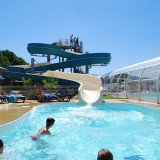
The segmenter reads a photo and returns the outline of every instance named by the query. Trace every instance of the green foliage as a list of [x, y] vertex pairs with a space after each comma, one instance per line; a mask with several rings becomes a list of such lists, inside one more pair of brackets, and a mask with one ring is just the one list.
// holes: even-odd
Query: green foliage
[[13, 65], [24, 65], [28, 64], [24, 59], [16, 56], [15, 53], [8, 50], [4, 50], [0, 52], [0, 65], [6, 65], [4, 66]]
[[27, 81], [23, 76], [22, 78], [22, 82], [24, 86], [29, 86], [33, 84], [32, 81], [32, 79], [30, 77]]
[[34, 95], [36, 94], [36, 89], [37, 91], [36, 86], [37, 85], [34, 85], [31, 78], [27, 79], [26, 80], [23, 76], [21, 79], [22, 79], [22, 82], [24, 86], [25, 95], [27, 98], [28, 99], [34, 99]]
[[51, 93], [55, 92], [58, 88], [59, 86], [58, 85], [58, 81], [55, 81], [53, 77], [49, 77], [48, 80], [42, 80], [43, 86], [45, 90], [49, 93]]
[[2, 55], [0, 55], [0, 67], [1, 65], [6, 66], [10, 65], [10, 63], [7, 57]]
[[119, 79], [119, 83], [121, 84], [123, 84], [121, 83], [125, 81], [123, 79]]
[[127, 98], [117, 97], [116, 97], [108, 95], [104, 95], [103, 98], [104, 99], [125, 99]]

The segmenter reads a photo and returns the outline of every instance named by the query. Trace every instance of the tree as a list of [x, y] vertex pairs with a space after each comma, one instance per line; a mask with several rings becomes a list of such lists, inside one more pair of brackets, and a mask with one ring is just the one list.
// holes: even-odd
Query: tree
[[7, 57], [2, 55], [0, 55], [0, 65], [6, 66], [10, 65], [10, 63]]
[[6, 65], [4, 66], [13, 65], [24, 65], [28, 64], [24, 59], [16, 56], [15, 53], [8, 50], [4, 50], [0, 52], [0, 65]]
[[27, 87], [28, 86], [32, 85], [33, 83], [32, 84], [32, 79], [30, 78], [28, 78], [28, 80], [23, 77], [22, 76], [22, 81], [23, 85]]
[[24, 77], [20, 78], [22, 79], [22, 82], [24, 86], [25, 96], [29, 99], [34, 99], [34, 95], [36, 95], [36, 86], [32, 84], [35, 84], [33, 83], [31, 78], [25, 79]]

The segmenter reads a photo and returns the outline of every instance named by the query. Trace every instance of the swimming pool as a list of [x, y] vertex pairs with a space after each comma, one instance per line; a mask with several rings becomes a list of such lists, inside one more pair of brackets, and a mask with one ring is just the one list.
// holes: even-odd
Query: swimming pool
[[[160, 110], [138, 105], [127, 104], [105, 103], [101, 106], [94, 107], [90, 106], [78, 106], [78, 103], [56, 103], [52, 104], [49, 104], [36, 107], [24, 116], [23, 118], [19, 119], [15, 125], [6, 131], [2, 131], [0, 127], [0, 137], [4, 142], [5, 148], [3, 157], [7, 157], [12, 160], [35, 159], [70, 160], [72, 159], [77, 160], [94, 160], [97, 158], [97, 154], [100, 149], [105, 148], [109, 149], [114, 154], [114, 160], [158, 160], [160, 156], [159, 149], [160, 151]], [[37, 132], [41, 127], [45, 125], [46, 118], [53, 117], [56, 121], [54, 126], [50, 130], [52, 134], [54, 134], [60, 131], [64, 130], [64, 132], [56, 136], [44, 136], [37, 142], [31, 140], [30, 136]]]

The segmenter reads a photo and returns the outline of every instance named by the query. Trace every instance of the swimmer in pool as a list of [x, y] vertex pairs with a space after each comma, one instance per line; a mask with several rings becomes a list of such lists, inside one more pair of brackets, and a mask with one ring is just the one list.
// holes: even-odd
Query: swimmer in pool
[[0, 138], [0, 154], [2, 154], [4, 149], [3, 146], [3, 142]]
[[46, 126], [42, 127], [38, 132], [38, 133], [30, 137], [32, 137], [32, 140], [37, 140], [40, 135], [50, 135], [51, 134], [49, 130], [54, 124], [55, 120], [52, 118], [47, 118], [46, 122]]
[[[38, 133], [30, 137], [32, 137], [32, 141], [33, 139], [34, 141], [38, 140], [38, 137], [42, 135], [51, 135], [51, 134], [49, 130], [54, 124], [55, 122], [56, 121], [52, 118], [47, 118], [46, 122], [46, 126], [42, 127], [38, 132]], [[56, 134], [52, 135], [53, 136], [58, 135], [58, 134], [63, 132], [65, 131], [61, 131]]]

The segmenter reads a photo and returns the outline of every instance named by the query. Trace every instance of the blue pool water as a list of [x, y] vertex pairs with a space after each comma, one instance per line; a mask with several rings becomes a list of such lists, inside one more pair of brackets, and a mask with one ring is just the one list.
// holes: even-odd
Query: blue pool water
[[[140, 97], [152, 99], [156, 100], [157, 98], [157, 94], [155, 93], [142, 93], [141, 92]], [[134, 93], [133, 96], [137, 96], [138, 98], [138, 93]], [[159, 97], [160, 99], [160, 94]]]
[[[144, 94], [144, 93], [140, 95], [143, 97], [148, 98], [157, 99], [157, 95], [158, 94], [154, 93], [146, 94], [148, 93]], [[159, 98], [160, 98], [160, 97], [159, 96]]]
[[[3, 156], [13, 160], [33, 160], [37, 159], [50, 160], [96, 160], [98, 151], [103, 148], [109, 149], [114, 154], [114, 160], [160, 160], [160, 110], [137, 105], [125, 104], [104, 103], [101, 107], [83, 106], [78, 106], [78, 103], [55, 103], [36, 107], [19, 120], [15, 126], [3, 132], [0, 126], [0, 137], [4, 142], [5, 148]], [[45, 125], [45, 122], [48, 117], [53, 117], [56, 121], [54, 126], [50, 130], [52, 134], [54, 134], [63, 130], [66, 131], [56, 136], [43, 136], [39, 141], [35, 142], [31, 140], [30, 136], [36, 133], [39, 129]]]

